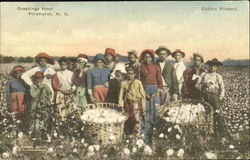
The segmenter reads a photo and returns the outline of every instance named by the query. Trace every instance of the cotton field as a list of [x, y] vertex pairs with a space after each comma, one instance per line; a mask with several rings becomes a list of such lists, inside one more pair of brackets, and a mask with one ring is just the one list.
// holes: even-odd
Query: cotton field
[[[115, 144], [110, 143], [106, 145], [98, 144], [92, 144], [88, 143], [88, 138], [84, 137], [85, 127], [83, 121], [93, 121], [99, 123], [103, 121], [110, 123], [114, 121], [122, 122], [125, 118], [114, 113], [110, 115], [103, 110], [90, 111], [80, 116], [80, 117], [73, 113], [67, 117], [67, 121], [63, 122], [54, 121], [55, 126], [51, 133], [47, 133], [48, 139], [44, 141], [31, 140], [30, 136], [30, 132], [26, 124], [28, 121], [25, 117], [23, 121], [20, 120], [20, 116], [25, 116], [8, 112], [7, 107], [7, 100], [6, 91], [7, 83], [9, 78], [8, 74], [10, 70], [15, 64], [1, 64], [0, 85], [0, 159], [61, 159], [129, 159], [155, 159], [159, 158], [170, 159], [250, 159], [249, 146], [249, 72], [248, 67], [223, 67], [220, 71], [224, 81], [226, 89], [226, 95], [223, 101], [223, 106], [221, 111], [216, 111], [221, 113], [224, 117], [226, 123], [230, 134], [223, 137], [221, 141], [217, 141], [216, 138], [205, 133], [195, 130], [197, 128], [189, 127], [181, 122], [186, 120], [181, 118], [178, 122], [169, 119], [160, 119], [154, 129], [153, 142], [153, 146], [144, 145], [143, 138], [144, 134], [137, 138], [124, 136], [121, 143]], [[199, 108], [193, 109], [194, 113], [204, 112], [203, 106], [198, 104]], [[27, 69], [33, 66], [31, 64], [22, 64]], [[170, 115], [176, 114], [174, 110], [170, 110]], [[101, 121], [96, 117], [102, 117]], [[184, 111], [186, 106], [182, 106]], [[195, 113], [192, 118], [195, 118]]]

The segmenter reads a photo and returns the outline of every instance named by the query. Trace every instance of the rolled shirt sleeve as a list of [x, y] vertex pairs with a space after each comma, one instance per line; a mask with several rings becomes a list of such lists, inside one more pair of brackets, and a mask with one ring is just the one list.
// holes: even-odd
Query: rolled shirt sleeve
[[224, 98], [225, 94], [225, 89], [223, 80], [222, 76], [218, 75], [218, 83], [220, 91], [219, 96], [221, 97], [219, 98]]

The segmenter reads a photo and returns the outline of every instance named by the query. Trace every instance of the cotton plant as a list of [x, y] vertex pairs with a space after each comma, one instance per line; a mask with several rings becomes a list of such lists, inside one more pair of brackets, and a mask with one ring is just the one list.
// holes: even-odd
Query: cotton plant
[[[153, 139], [158, 141], [151, 146], [147, 146], [143, 141], [143, 137], [125, 137], [121, 143], [104, 146], [97, 144], [89, 144], [83, 134], [86, 129], [83, 122], [76, 113], [69, 114], [66, 124], [59, 121], [58, 123], [54, 117], [55, 129], [48, 133], [50, 142], [46, 142], [48, 148], [44, 154], [34, 158], [41, 159], [86, 159], [125, 159], [125, 152], [128, 153], [125, 149], [129, 149], [129, 154], [128, 159], [157, 159], [159, 158], [166, 159], [167, 157], [175, 159], [191, 159], [195, 158], [206, 159], [248, 159], [250, 155], [248, 150], [249, 146], [248, 142], [249, 136], [249, 116], [248, 97], [249, 95], [247, 85], [249, 81], [245, 78], [247, 73], [241, 70], [238, 73], [233, 70], [227, 70], [223, 71], [225, 81], [226, 94], [220, 115], [223, 114], [227, 123], [233, 134], [233, 138], [226, 138], [218, 149], [211, 148], [210, 146], [214, 146], [219, 143], [216, 141], [209, 141], [205, 143], [207, 148], [197, 153], [193, 154], [191, 146], [189, 142], [195, 143], [198, 136], [190, 131], [196, 128], [190, 127], [188, 128], [180, 123], [166, 123], [165, 119], [159, 125], [155, 124], [154, 137]], [[7, 99], [6, 94], [1, 91], [6, 91], [7, 76], [2, 77], [0, 73], [1, 90], [0, 95], [0, 147], [0, 159], [33, 159], [22, 152], [22, 147], [26, 145], [31, 145], [37, 141], [31, 141], [29, 138], [29, 129], [23, 127], [25, 126], [23, 122], [18, 119], [16, 113], [11, 113], [7, 111]], [[92, 153], [88, 149], [90, 145], [93, 149]], [[88, 158], [88, 153], [94, 154]], [[236, 74], [234, 78], [230, 77], [233, 76], [232, 72]], [[240, 90], [240, 92], [236, 92], [236, 90]], [[64, 128], [60, 132], [60, 128]], [[62, 134], [63, 131], [67, 134]], [[163, 150], [156, 150], [160, 148]]]

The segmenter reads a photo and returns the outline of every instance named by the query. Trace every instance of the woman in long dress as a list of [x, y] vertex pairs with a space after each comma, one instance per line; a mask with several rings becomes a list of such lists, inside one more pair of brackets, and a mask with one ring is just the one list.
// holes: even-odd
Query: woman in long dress
[[52, 81], [52, 85], [55, 92], [55, 100], [54, 98], [55, 103], [57, 106], [58, 111], [61, 118], [61, 120], [66, 120], [66, 116], [74, 110], [75, 108], [74, 92], [76, 87], [73, 85], [72, 80], [73, 76], [73, 72], [68, 70], [67, 68], [68, 66], [68, 61], [66, 57], [63, 57], [58, 60], [61, 70], [57, 72], [56, 73], [53, 77]]
[[88, 69], [87, 65], [88, 59], [87, 55], [83, 54], [79, 54], [76, 61], [76, 70], [74, 71], [73, 78], [72, 80], [74, 85], [76, 86], [76, 90], [75, 95], [76, 105], [79, 107], [81, 107], [87, 104], [87, 100], [86, 95], [87, 94], [86, 87], [86, 70]]
[[140, 69], [140, 79], [142, 82], [146, 95], [146, 114], [144, 118], [144, 122], [142, 128], [144, 132], [145, 140], [144, 140], [146, 144], [152, 144], [153, 129], [154, 127], [155, 121], [158, 115], [158, 112], [157, 105], [160, 105], [160, 98], [159, 94], [163, 86], [163, 85], [160, 68], [158, 65], [154, 64], [154, 58], [155, 54], [154, 50], [150, 49], [147, 49], [143, 51], [141, 55], [141, 59], [142, 63]]

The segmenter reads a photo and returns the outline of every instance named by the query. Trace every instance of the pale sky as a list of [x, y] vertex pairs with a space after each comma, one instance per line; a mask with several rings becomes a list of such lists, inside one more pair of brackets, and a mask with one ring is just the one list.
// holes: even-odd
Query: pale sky
[[[157, 2], [1, 2], [1, 54], [13, 56], [34, 56], [40, 52], [45, 52], [54, 56], [76, 56], [80, 53], [84, 53], [88, 55], [93, 55], [104, 52], [105, 48], [114, 48], [119, 53], [125, 56], [128, 50], [135, 49], [140, 53], [143, 49], [156, 49], [161, 45], [167, 46], [170, 50], [181, 49], [186, 53], [187, 62], [194, 52], [202, 54], [206, 60], [217, 57], [220, 61], [228, 58], [237, 59], [242, 59], [249, 58], [249, 5], [248, 1], [236, 2], [215, 1], [204, 2], [195, 1], [191, 2], [164, 2]], [[28, 16], [29, 12], [53, 13], [54, 16]], [[39, 8], [39, 11], [21, 11], [17, 8]], [[70, 16], [55, 16], [55, 12], [63, 13], [67, 12]], [[220, 7], [237, 8], [231, 11], [219, 10]], [[42, 7], [48, 7], [53, 8], [53, 11], [41, 11]], [[217, 8], [217, 10], [205, 10], [202, 8]]]

